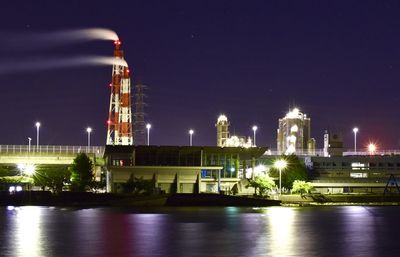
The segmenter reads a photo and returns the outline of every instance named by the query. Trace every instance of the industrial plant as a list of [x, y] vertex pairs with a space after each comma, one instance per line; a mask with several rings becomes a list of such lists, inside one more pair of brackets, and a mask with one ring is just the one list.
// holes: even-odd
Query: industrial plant
[[[326, 130], [324, 134], [323, 149], [316, 149], [316, 140], [311, 137], [311, 118], [297, 108], [292, 108], [278, 121], [277, 138], [277, 150], [256, 146], [256, 136], [257, 126], [253, 126], [253, 137], [233, 134], [230, 129], [231, 124], [226, 114], [221, 114], [216, 121], [216, 146], [175, 146], [160, 146], [150, 145], [149, 138], [150, 125], [145, 120], [145, 85], [138, 84], [132, 88], [129, 68], [124, 58], [121, 41], [114, 40], [114, 59], [110, 89], [110, 96], [107, 126], [106, 146], [90, 147], [90, 131], [88, 127], [88, 146], [40, 146], [37, 141], [37, 146], [20, 146], [0, 146], [0, 163], [4, 168], [14, 164], [21, 168], [21, 174], [28, 166], [31, 171], [35, 165], [47, 164], [64, 166], [71, 163], [75, 154], [79, 152], [86, 152], [93, 161], [96, 181], [105, 181], [107, 192], [119, 193], [124, 191], [124, 185], [131, 179], [142, 179], [151, 182], [154, 192], [163, 193], [216, 193], [253, 194], [253, 191], [248, 189], [249, 180], [259, 176], [266, 176], [275, 165], [275, 161], [283, 156], [295, 155], [305, 165], [311, 182], [317, 192], [328, 193], [349, 193], [353, 192], [372, 193], [382, 192], [388, 189], [392, 190], [397, 183], [389, 185], [388, 178], [392, 179], [400, 175], [400, 152], [381, 152], [376, 149], [366, 152], [356, 151], [356, 137], [353, 151], [345, 151], [342, 134]], [[359, 128], [354, 128], [355, 138]], [[191, 143], [193, 131], [191, 129], [190, 138]]]

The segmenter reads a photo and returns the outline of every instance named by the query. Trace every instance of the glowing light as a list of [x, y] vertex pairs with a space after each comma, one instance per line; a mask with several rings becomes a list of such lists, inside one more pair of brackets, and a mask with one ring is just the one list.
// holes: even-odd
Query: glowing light
[[287, 161], [282, 159], [278, 159], [280, 160], [275, 161], [274, 166], [279, 169], [285, 169], [287, 166]]
[[282, 190], [282, 186], [281, 181], [282, 183], [282, 178], [281, 173], [282, 175], [282, 170], [286, 168], [287, 166], [287, 161], [282, 159], [275, 161], [274, 165], [279, 171], [279, 193], [281, 196]]
[[35, 173], [36, 169], [35, 165], [33, 164], [26, 164], [24, 171], [24, 173], [28, 175], [29, 176], [33, 175]]
[[354, 133], [358, 133], [359, 129], [356, 127], [354, 127], [353, 130]]
[[293, 125], [290, 130], [292, 132], [290, 133], [294, 133], [298, 132], [298, 126], [297, 125]]
[[248, 148], [252, 147], [252, 143], [250, 138], [247, 139], [247, 142], [245, 137], [232, 136], [226, 140], [224, 146], [229, 147], [241, 147]]
[[40, 122], [36, 122], [35, 125], [38, 129], [41, 125], [41, 123]]
[[151, 127], [151, 124], [147, 124], [146, 127], [148, 129], [152, 128]]
[[370, 153], [371, 154], [372, 154], [376, 151], [377, 147], [374, 143], [370, 143], [368, 146], [368, 150]]
[[29, 176], [35, 173], [36, 169], [36, 168], [34, 164], [28, 164], [20, 163], [17, 166], [20, 171], [21, 171], [21, 175], [23, 173]]
[[25, 168], [25, 164], [21, 163], [20, 162], [17, 166], [20, 171], [23, 171]]
[[86, 130], [87, 133], [91, 133], [92, 132], [92, 128], [90, 127], [89, 126]]
[[222, 114], [218, 117], [217, 122], [218, 123], [223, 122], [227, 122], [228, 120], [226, 116]]
[[295, 108], [291, 110], [286, 114], [286, 118], [302, 118], [303, 115], [298, 108]]
[[107, 120], [107, 124], [111, 124], [111, 121], [109, 120]]
[[44, 256], [43, 247], [44, 242], [41, 229], [42, 223], [42, 216], [40, 207], [32, 206], [25, 206], [15, 210], [17, 215], [16, 222], [16, 230], [12, 233], [14, 233], [15, 241], [17, 246], [15, 254], [17, 256]]
[[193, 135], [194, 134], [194, 130], [190, 129], [189, 132], [190, 135]]
[[257, 126], [253, 126], [252, 129], [254, 131], [255, 131], [259, 128]]
[[293, 256], [297, 254], [293, 252], [295, 240], [294, 236], [295, 234], [293, 225], [295, 221], [296, 211], [292, 208], [271, 207], [273, 208], [268, 208], [267, 212], [268, 226], [270, 230], [271, 237], [269, 242], [271, 245], [271, 256]]

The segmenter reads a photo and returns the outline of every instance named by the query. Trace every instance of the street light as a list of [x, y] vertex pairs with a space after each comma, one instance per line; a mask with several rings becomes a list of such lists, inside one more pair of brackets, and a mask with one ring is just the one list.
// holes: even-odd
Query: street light
[[368, 150], [371, 156], [372, 155], [375, 153], [375, 152], [377, 148], [375, 144], [374, 143], [370, 143], [368, 146]]
[[354, 138], [354, 151], [356, 155], [357, 149], [356, 144], [357, 140], [356, 142], [356, 136], [359, 130], [357, 127], [355, 127], [353, 128]]
[[258, 127], [254, 125], [252, 128], [253, 132], [253, 146], [256, 146], [256, 132], [258, 128]]
[[281, 175], [283, 168], [284, 170], [287, 166], [287, 161], [282, 159], [275, 161], [274, 165], [279, 171], [279, 194], [281, 195], [282, 186], [281, 185], [282, 175]]
[[87, 142], [88, 147], [88, 151], [89, 151], [90, 145], [90, 135], [92, 131], [92, 128], [90, 127], [89, 126], [86, 130], [86, 131], [88, 134], [88, 144]]
[[28, 150], [29, 154], [31, 150], [31, 142], [32, 138], [28, 137]]
[[149, 147], [149, 138], [150, 140], [149, 135], [151, 126], [152, 125], [148, 123], [146, 126], [147, 132], [147, 144]]
[[41, 125], [41, 124], [40, 122], [36, 122], [35, 127], [36, 125], [37, 133], [36, 145], [37, 147], [37, 152], [39, 152], [39, 129]]
[[192, 137], [194, 133], [194, 130], [192, 129], [189, 130], [190, 140], [190, 146], [192, 146]]

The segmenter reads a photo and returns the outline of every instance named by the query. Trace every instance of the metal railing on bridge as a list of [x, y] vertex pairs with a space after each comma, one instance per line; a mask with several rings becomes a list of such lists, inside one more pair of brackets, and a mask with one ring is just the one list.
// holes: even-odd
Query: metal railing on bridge
[[52, 153], [73, 154], [82, 153], [93, 154], [101, 156], [104, 154], [105, 146], [79, 146], [57, 145], [39, 145], [38, 147], [34, 145], [30, 146], [26, 145], [0, 145], [0, 153], [7, 153], [11, 154], [24, 153], [38, 154], [45, 153]]

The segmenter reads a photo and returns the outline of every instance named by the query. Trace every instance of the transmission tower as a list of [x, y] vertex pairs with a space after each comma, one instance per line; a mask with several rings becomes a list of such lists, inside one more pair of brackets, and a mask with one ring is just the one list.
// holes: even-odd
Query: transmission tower
[[144, 108], [145, 104], [144, 99], [147, 96], [144, 94], [144, 90], [148, 87], [146, 85], [138, 84], [136, 85], [135, 86], [135, 90], [134, 97], [135, 101], [134, 120], [133, 127], [134, 125], [134, 144], [137, 145], [144, 145], [148, 142], [146, 142], [145, 127], [146, 126], [145, 121], [145, 115]]
[[[133, 145], [132, 124], [131, 99], [131, 90], [129, 73], [129, 69], [127, 66], [123, 66], [119, 64], [114, 64], [112, 71], [112, 81], [110, 85], [111, 89], [109, 115], [107, 122], [108, 126], [106, 145]], [[118, 40], [114, 42], [115, 47], [114, 56], [117, 59], [124, 59], [124, 54], [121, 48], [121, 42]]]

